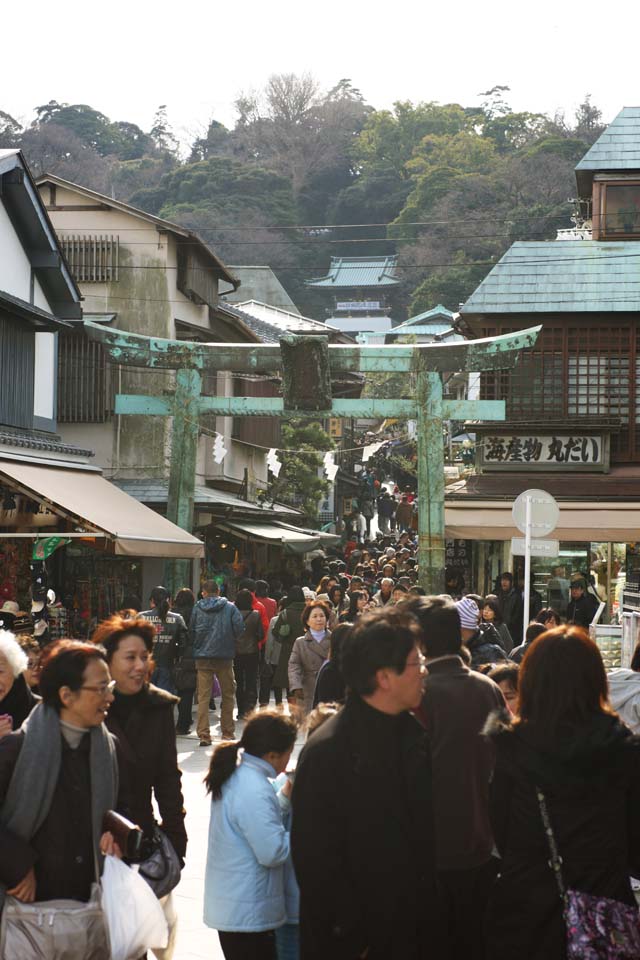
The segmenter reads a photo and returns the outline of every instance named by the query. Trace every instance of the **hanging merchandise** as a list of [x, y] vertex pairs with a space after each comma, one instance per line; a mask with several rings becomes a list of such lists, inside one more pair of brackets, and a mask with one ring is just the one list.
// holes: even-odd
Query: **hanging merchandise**
[[43, 561], [49, 558], [58, 547], [69, 544], [71, 542], [70, 538], [66, 538], [58, 536], [53, 536], [42, 539], [37, 539], [33, 545], [32, 559]]

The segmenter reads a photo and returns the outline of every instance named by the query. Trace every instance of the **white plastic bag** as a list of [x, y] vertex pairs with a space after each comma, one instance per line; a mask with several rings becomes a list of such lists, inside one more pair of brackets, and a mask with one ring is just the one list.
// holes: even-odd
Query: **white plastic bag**
[[151, 889], [138, 873], [119, 859], [112, 856], [106, 856], [102, 878], [102, 905], [109, 937], [112, 960], [136, 960], [149, 949], [167, 947], [168, 929], [162, 906]]

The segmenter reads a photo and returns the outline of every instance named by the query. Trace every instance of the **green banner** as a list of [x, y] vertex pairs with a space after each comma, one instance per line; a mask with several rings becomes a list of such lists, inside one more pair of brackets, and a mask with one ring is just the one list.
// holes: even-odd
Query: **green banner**
[[58, 536], [53, 536], [42, 539], [36, 540], [33, 547], [32, 556], [32, 560], [45, 560], [49, 558], [58, 547], [69, 544], [71, 542], [70, 538], [66, 538]]

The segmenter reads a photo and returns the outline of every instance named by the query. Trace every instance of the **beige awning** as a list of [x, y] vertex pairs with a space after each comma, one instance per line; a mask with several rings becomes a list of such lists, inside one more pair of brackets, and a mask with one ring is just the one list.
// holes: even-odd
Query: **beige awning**
[[216, 524], [217, 529], [229, 532], [243, 539], [265, 542], [282, 547], [286, 553], [295, 554], [304, 554], [323, 547], [333, 546], [341, 540], [339, 536], [278, 523], [277, 521], [270, 523], [263, 523], [239, 521], [225, 521]]
[[[640, 540], [640, 502], [599, 502], [559, 501], [560, 513], [558, 526], [549, 536], [556, 540], [584, 542], [624, 542]], [[445, 507], [445, 527], [447, 538], [481, 540], [506, 540], [523, 535], [512, 522], [512, 502], [471, 501], [447, 501]]]
[[47, 500], [61, 511], [106, 533], [113, 541], [116, 554], [128, 556], [192, 559], [204, 556], [204, 543], [139, 502], [102, 477], [99, 473], [79, 469], [43, 466], [12, 460], [2, 460], [0, 464], [0, 478], [3, 474], [25, 492]]

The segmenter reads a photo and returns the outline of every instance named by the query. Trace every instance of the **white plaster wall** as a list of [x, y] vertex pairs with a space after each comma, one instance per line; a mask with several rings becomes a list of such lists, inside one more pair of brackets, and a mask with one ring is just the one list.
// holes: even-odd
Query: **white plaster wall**
[[38, 332], [35, 335], [34, 393], [34, 416], [51, 420], [55, 419], [54, 401], [56, 376], [56, 333]]
[[66, 423], [58, 424], [57, 431], [64, 442], [75, 445], [83, 449], [93, 450], [95, 454], [92, 464], [104, 468], [108, 477], [109, 471], [113, 471], [113, 427], [111, 422], [100, 424], [80, 423], [72, 424]]
[[[20, 240], [14, 229], [3, 203], [0, 198], [0, 290], [28, 302], [30, 298], [30, 287], [31, 265], [25, 253]], [[48, 309], [48, 305], [44, 308]]]
[[34, 278], [34, 305], [44, 310], [49, 311], [51, 309], [48, 301], [37, 278]]

